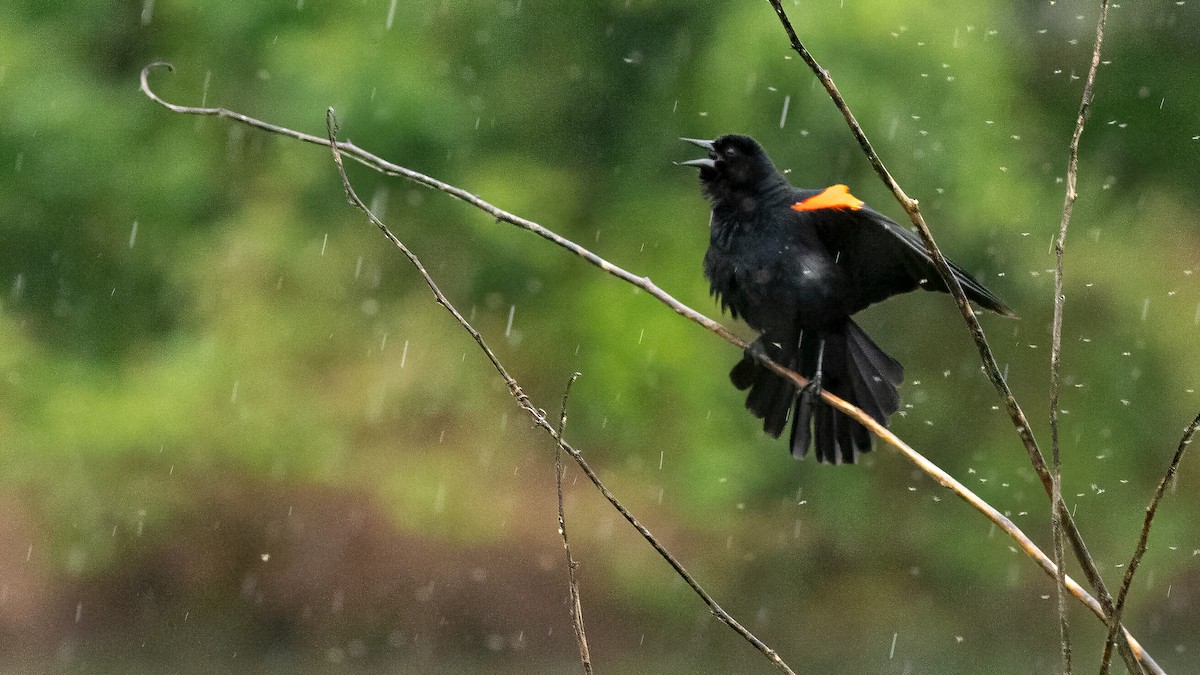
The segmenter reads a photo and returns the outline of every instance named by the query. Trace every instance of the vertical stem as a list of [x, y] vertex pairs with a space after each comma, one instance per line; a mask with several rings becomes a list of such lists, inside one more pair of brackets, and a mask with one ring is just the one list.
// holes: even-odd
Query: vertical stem
[[563, 542], [567, 563], [570, 609], [570, 613], [579, 651], [580, 659], [585, 675], [592, 675], [592, 665], [590, 659], [590, 652], [584, 626], [578, 582], [577, 567], [570, 548], [565, 519], [563, 484], [564, 466], [562, 458], [567, 411], [567, 405], [571, 387], [581, 373], [577, 372], [571, 376], [564, 390], [558, 428], [558, 435], [555, 456], [556, 485], [559, 533]]
[[[1065, 298], [1063, 291], [1065, 242], [1074, 203], [1077, 197], [1077, 180], [1079, 157], [1079, 145], [1088, 112], [1094, 96], [1094, 89], [1109, 6], [1109, 0], [1101, 0], [1101, 4], [1091, 62], [1085, 83], [1075, 127], [1070, 143], [1064, 202], [1055, 248], [1056, 259], [1050, 376], [1049, 418], [1052, 449], [1052, 500], [1057, 506], [1062, 500], [1061, 459], [1059, 425], [1059, 402], [1061, 383], [1061, 355], [1062, 329]], [[1070, 675], [1072, 669], [1071, 646], [1066, 601], [1062, 585], [1065, 577], [1062, 512], [1057, 508], [1052, 508], [1051, 513], [1053, 545], [1057, 574], [1056, 590], [1062, 657], [1062, 667], [1065, 675]], [[1115, 634], [1115, 625], [1109, 628]]]

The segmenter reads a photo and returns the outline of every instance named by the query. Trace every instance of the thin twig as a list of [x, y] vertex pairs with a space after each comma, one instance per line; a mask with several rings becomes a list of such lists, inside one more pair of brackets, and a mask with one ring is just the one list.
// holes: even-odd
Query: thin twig
[[[961, 287], [935, 242], [916, 201], [908, 196], [894, 179], [877, 154], [827, 71], [815, 59], [800, 41], [780, 1], [768, 0], [775, 11], [789, 39], [792, 48], [810, 68], [824, 87], [835, 105], [842, 114], [852, 133], [878, 175], [891, 191], [917, 229], [943, 280], [961, 312], [978, 349], [985, 372], [1004, 401], [1006, 409], [1026, 449], [1032, 464], [1061, 519], [1076, 555], [1104, 610], [1103, 618], [1112, 612], [1113, 600], [1061, 495], [1056, 500], [1052, 475], [1040, 450], [1030, 424], [1004, 378], [980, 324]], [[1136, 657], [1129, 649], [1122, 647], [1122, 655], [1132, 669]]]
[[[343, 155], [386, 175], [401, 177], [448, 194], [489, 214], [495, 219], [531, 232], [565, 249], [610, 274], [644, 290], [679, 314], [697, 323], [743, 349], [748, 345], [722, 325], [685, 305], [658, 287], [648, 278], [630, 273], [581, 246], [534, 222], [503, 210], [467, 191], [408, 168], [397, 165], [360, 148], [349, 141], [337, 141], [336, 146]], [[213, 108], [182, 106], [167, 102], [153, 92], [148, 83], [148, 75], [152, 70], [163, 68], [173, 72], [173, 66], [165, 61], [148, 64], [141, 72], [141, 91], [152, 100], [170, 110], [179, 113], [227, 118], [266, 131], [317, 145], [330, 146], [327, 139], [271, 124], [224, 108]]]
[[[1096, 28], [1095, 41], [1089, 70], [1085, 83], [1075, 127], [1070, 143], [1065, 193], [1061, 219], [1055, 246], [1056, 261], [1050, 373], [1049, 415], [1052, 449], [1052, 462], [1053, 504], [1062, 500], [1061, 458], [1059, 432], [1059, 404], [1061, 380], [1061, 344], [1065, 297], [1063, 291], [1065, 242], [1074, 204], [1077, 198], [1077, 180], [1079, 160], [1079, 144], [1094, 95], [1094, 86], [1100, 60], [1101, 50], [1110, 0], [1102, 0]], [[1063, 533], [1059, 509], [1051, 509], [1053, 543], [1056, 563], [1060, 565], [1059, 576], [1056, 591], [1064, 674], [1071, 674], [1071, 647], [1066, 603], [1062, 590]], [[1110, 640], [1115, 640], [1116, 629], [1113, 623]], [[1111, 617], [1118, 616], [1115, 608]]]
[[[348, 142], [336, 142], [285, 129], [284, 135], [329, 147], [387, 175], [399, 176], [449, 194], [491, 215], [496, 219], [533, 232], [575, 254], [603, 270], [645, 291], [680, 315], [700, 325], [741, 349], [748, 345], [719, 323], [682, 304], [646, 278], [630, 273], [577, 244], [533, 222], [507, 212], [466, 191], [413, 170], [386, 161]], [[1056, 575], [1053, 562], [1007, 518], [859, 409], [824, 390], [822, 398], [871, 430], [885, 442], [896, 448], [921, 469], [979, 511], [1009, 536], [1052, 577]], [[575, 449], [565, 442], [563, 446], [610, 502], [676, 570], [708, 604], [710, 600], [670, 555], [606, 489]], [[147, 79], [148, 70], [169, 65], [155, 62], [142, 70], [142, 90], [149, 98], [176, 112], [227, 117], [267, 131], [275, 131], [278, 127], [220, 108], [191, 108], [167, 103], [149, 90]], [[494, 358], [491, 359], [523, 408], [535, 417], [535, 423], [557, 439], [556, 431], [543, 419], [536, 418], [536, 410]], [[1068, 590], [1100, 618], [1107, 616], [1107, 611], [1099, 601], [1068, 577], [1066, 583]], [[807, 379], [761, 356], [764, 364], [799, 386], [807, 385]], [[1130, 634], [1125, 631], [1131, 646], [1139, 652], [1139, 658], [1149, 658]], [[383, 231], [394, 244], [402, 246], [390, 233]], [[468, 331], [477, 336], [468, 323]]]
[[472, 337], [505, 382], [516, 402], [531, 418], [534, 424], [542, 429], [558, 442], [560, 448], [568, 452], [594, 485], [618, 512], [626, 519], [693, 590], [710, 609], [713, 614], [749, 642], [785, 673], [795, 675], [793, 671], [776, 652], [760, 640], [725, 611], [703, 588], [688, 571], [614, 495], [591, 468], [579, 451], [564, 440], [559, 432], [546, 418], [545, 411], [535, 407], [514, 378], [509, 374], [477, 330], [469, 323], [440, 290], [417, 256], [398, 239], [383, 222], [377, 218], [355, 192], [346, 173], [342, 160], [343, 144], [336, 141], [337, 120], [331, 107], [327, 110], [328, 142], [322, 144], [330, 147], [349, 202], [363, 212], [393, 245], [397, 247], [414, 266], [434, 295], [436, 302], [447, 310]]
[[1200, 414], [1198, 414], [1185, 431], [1166, 472], [1158, 484], [1156, 490], [1147, 507], [1143, 525], [1136, 549], [1126, 569], [1122, 584], [1119, 590], [1114, 610], [1109, 622], [1109, 629], [1102, 657], [1100, 675], [1107, 675], [1110, 666], [1112, 645], [1116, 642], [1116, 631], [1133, 578], [1142, 558], [1146, 552], [1149, 532], [1160, 502], [1168, 485], [1174, 480], [1180, 463], [1200, 424]]
[[579, 651], [581, 663], [585, 674], [589, 675], [593, 672], [583, 619], [577, 574], [577, 564], [573, 557], [569, 542], [565, 519], [563, 480], [565, 468], [562, 459], [563, 444], [561, 440], [564, 436], [567, 417], [567, 406], [571, 388], [580, 373], [575, 371], [564, 389], [558, 428], [559, 441], [556, 446], [555, 455], [556, 483], [559, 533], [563, 542], [567, 564], [569, 588], [570, 613]]

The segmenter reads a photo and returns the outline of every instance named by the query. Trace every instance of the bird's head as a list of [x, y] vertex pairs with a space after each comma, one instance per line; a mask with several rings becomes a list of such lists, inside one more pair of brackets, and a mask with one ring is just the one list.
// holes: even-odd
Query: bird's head
[[715, 200], [760, 188], [766, 184], [783, 180], [782, 176], [761, 147], [755, 140], [745, 135], [730, 134], [721, 136], [712, 141], [687, 138], [680, 139], [707, 150], [707, 157], [676, 163], [682, 166], [698, 167], [701, 181], [706, 193]]

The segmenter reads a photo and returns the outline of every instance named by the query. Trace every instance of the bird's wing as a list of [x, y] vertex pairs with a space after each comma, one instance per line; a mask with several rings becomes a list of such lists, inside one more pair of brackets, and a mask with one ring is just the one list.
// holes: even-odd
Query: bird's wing
[[[853, 312], [894, 295], [922, 288], [926, 290], [947, 292], [947, 288], [918, 235], [865, 205], [851, 195], [844, 185], [834, 186], [814, 195], [811, 191], [796, 190], [797, 200], [792, 209], [814, 229], [818, 237], [851, 280], [849, 287], [854, 291], [850, 302]], [[951, 261], [947, 260], [968, 298], [983, 307], [1006, 316], [1016, 316], [1003, 302], [970, 274]]]

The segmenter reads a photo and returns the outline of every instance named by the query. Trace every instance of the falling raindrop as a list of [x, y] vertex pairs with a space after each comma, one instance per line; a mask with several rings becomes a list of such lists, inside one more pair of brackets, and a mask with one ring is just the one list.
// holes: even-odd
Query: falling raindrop
[[385, 23], [385, 29], [390, 31], [393, 25], [397, 4], [397, 0], [391, 0]]
[[207, 97], [211, 80], [212, 72], [210, 70], [206, 71], [202, 89], [201, 106], [204, 107], [207, 103]]
[[434, 499], [433, 509], [435, 513], [442, 513], [445, 507], [446, 487], [445, 483], [440, 483], [437, 488]]
[[787, 95], [784, 100], [782, 111], [779, 124], [780, 129], [784, 128], [787, 120], [791, 96]]
[[[15, 276], [10, 293], [10, 298], [14, 301], [21, 299], [25, 285], [25, 278], [23, 273], [19, 273]], [[1197, 312], [1197, 323], [1200, 323], [1200, 305], [1198, 305]]]
[[507, 322], [504, 334], [506, 338], [510, 337], [515, 311], [515, 305], [510, 305], [510, 310], [508, 314]]
[[385, 220], [389, 193], [385, 187], [381, 187], [373, 193], [370, 203], [370, 209], [376, 216], [379, 220]]
[[141, 25], [145, 26], [149, 25], [152, 19], [154, 0], [144, 0], [140, 19], [141, 21]]
[[128, 245], [130, 249], [134, 248], [136, 241], [138, 230], [138, 221], [135, 220], [132, 225], [131, 232], [129, 238]]

